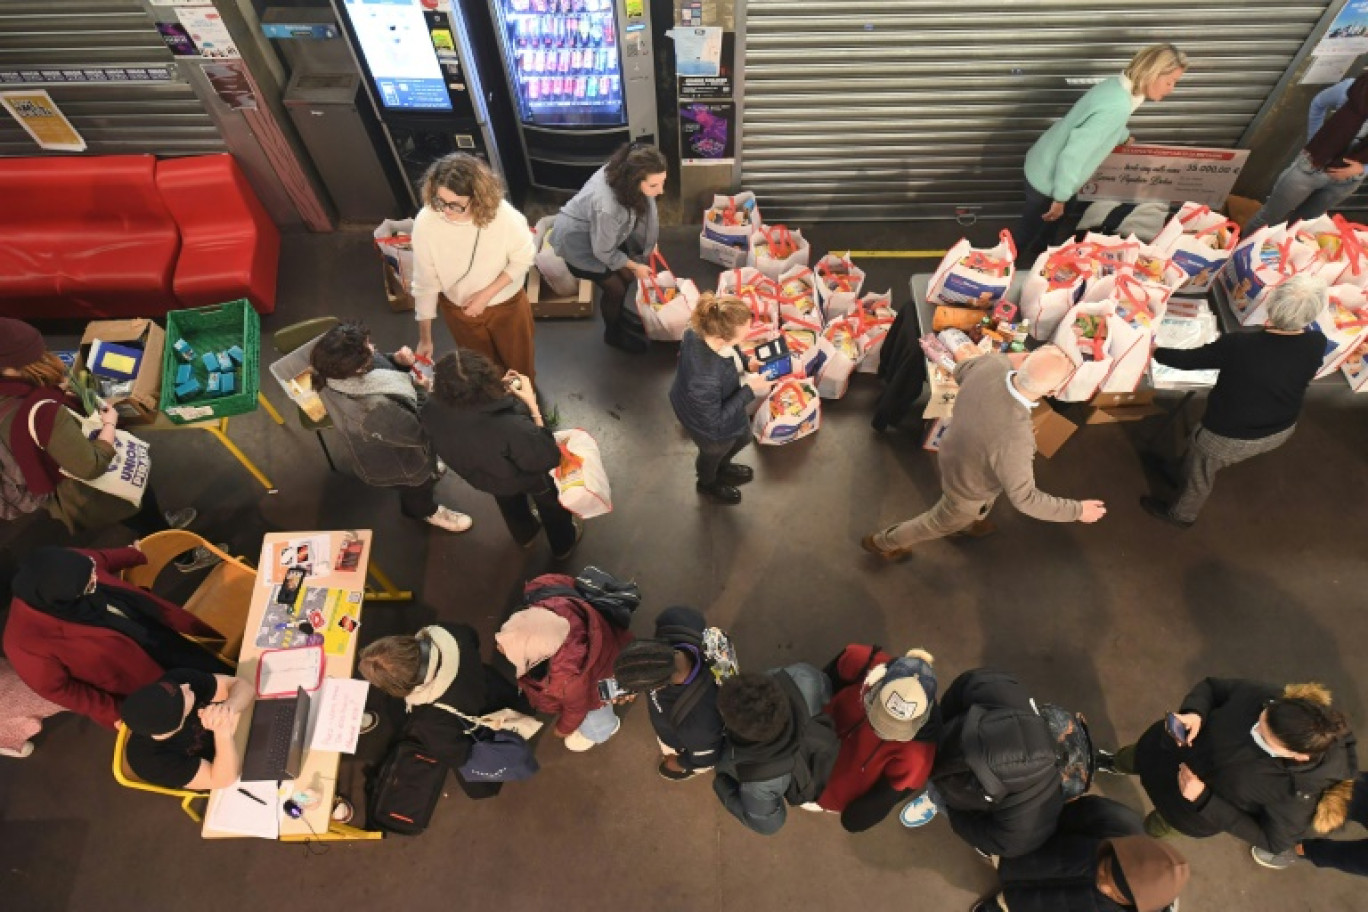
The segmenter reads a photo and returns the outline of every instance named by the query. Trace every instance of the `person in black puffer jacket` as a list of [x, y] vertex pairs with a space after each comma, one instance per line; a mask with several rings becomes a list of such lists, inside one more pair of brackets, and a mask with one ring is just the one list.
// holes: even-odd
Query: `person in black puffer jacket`
[[[531, 379], [512, 370], [501, 376], [497, 367], [484, 355], [464, 348], [442, 357], [435, 365], [433, 394], [422, 407], [421, 420], [439, 457], [471, 486], [494, 496], [513, 539], [525, 548], [534, 545], [539, 530], [544, 528], [555, 559], [568, 558], [582, 534], [582, 523], [560, 504], [557, 489], [550, 472], [560, 464], [561, 454], [553, 433], [545, 427]], [[536, 507], [540, 523], [529, 505], [529, 498]]]
[[[466, 764], [473, 741], [468, 732], [472, 726], [451, 710], [475, 717], [510, 708], [528, 715], [532, 710], [515, 685], [491, 666], [482, 662], [478, 634], [468, 625], [441, 623], [421, 629], [415, 636], [386, 636], [367, 646], [360, 654], [358, 669], [364, 678], [384, 693], [404, 700], [409, 714], [403, 735], [416, 739], [454, 771]], [[458, 775], [463, 791], [473, 799], [494, 797], [502, 788], [502, 782], [467, 782]]]
[[703, 293], [682, 338], [677, 372], [669, 397], [677, 417], [700, 450], [696, 462], [697, 490], [723, 504], [739, 504], [742, 495], [735, 486], [752, 480], [754, 471], [748, 466], [733, 464], [731, 459], [749, 443], [751, 435], [747, 407], [753, 400], [767, 396], [773, 383], [754, 373], [748, 373], [736, 346], [745, 338], [753, 319], [750, 309], [739, 298]]
[[1331, 802], [1321, 802], [1334, 786], [1357, 775], [1356, 743], [1344, 716], [1330, 706], [1330, 692], [1320, 683], [1277, 686], [1249, 680], [1207, 678], [1184, 698], [1176, 718], [1187, 730], [1185, 744], [1177, 742], [1160, 719], [1134, 744], [1112, 754], [1101, 753], [1099, 769], [1139, 776], [1156, 809], [1145, 820], [1146, 833], [1160, 837], [1176, 831], [1197, 839], [1226, 832], [1272, 854], [1286, 852], [1313, 827], [1322, 834], [1343, 821], [1342, 811], [1332, 820]]
[[1003, 858], [997, 868], [1002, 887], [1000, 895], [980, 901], [971, 912], [1120, 912], [1126, 910], [1157, 912], [1172, 908], [1190, 876], [1189, 864], [1177, 850], [1144, 834], [1141, 815], [1126, 806], [1099, 796], [1084, 796], [1067, 804], [1059, 817], [1057, 831], [1039, 848], [1018, 858]]
[[983, 855], [1011, 858], [1037, 850], [1054, 832], [1057, 820], [1065, 802], [1061, 775], [1057, 763], [1053, 734], [1023, 685], [1007, 674], [986, 668], [960, 674], [941, 698], [942, 727], [931, 779], [937, 803], [944, 807], [953, 830]]

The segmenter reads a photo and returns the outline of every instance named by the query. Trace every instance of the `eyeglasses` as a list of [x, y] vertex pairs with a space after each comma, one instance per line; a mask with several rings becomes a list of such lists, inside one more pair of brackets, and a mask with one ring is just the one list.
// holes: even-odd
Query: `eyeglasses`
[[461, 216], [469, 211], [470, 203], [463, 204], [455, 202], [449, 202], [435, 197], [431, 204], [436, 211], [453, 213]]

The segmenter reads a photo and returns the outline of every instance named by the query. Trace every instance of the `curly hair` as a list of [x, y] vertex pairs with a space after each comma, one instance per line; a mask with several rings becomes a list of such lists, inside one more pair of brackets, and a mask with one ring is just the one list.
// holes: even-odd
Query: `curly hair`
[[638, 143], [628, 143], [616, 150], [605, 166], [605, 178], [619, 204], [643, 217], [647, 212], [649, 205], [648, 198], [641, 192], [640, 185], [649, 176], [666, 172], [668, 164], [662, 152], [655, 146]]
[[59, 387], [68, 374], [63, 362], [54, 354], [50, 351], [45, 351], [38, 360], [16, 369], [20, 375], [19, 379], [33, 386], [53, 388]]
[[460, 197], [467, 197], [471, 200], [469, 212], [477, 226], [484, 227], [494, 220], [504, 196], [504, 190], [499, 178], [482, 159], [465, 153], [452, 153], [434, 161], [425, 172], [421, 181], [421, 196], [425, 205], [433, 207], [438, 198], [437, 189], [443, 188]]
[[743, 672], [722, 682], [717, 697], [717, 708], [728, 734], [745, 742], [761, 744], [775, 740], [782, 735], [791, 717], [790, 703], [781, 685], [769, 673]]
[[466, 409], [475, 408], [498, 400], [507, 395], [499, 368], [483, 354], [467, 349], [458, 348], [437, 361], [434, 367], [433, 395], [439, 400], [454, 407]]
[[327, 332], [317, 342], [310, 355], [310, 366], [316, 374], [326, 380], [341, 380], [367, 373], [374, 362], [374, 355], [369, 345], [370, 329], [359, 321], [349, 321], [340, 324]]

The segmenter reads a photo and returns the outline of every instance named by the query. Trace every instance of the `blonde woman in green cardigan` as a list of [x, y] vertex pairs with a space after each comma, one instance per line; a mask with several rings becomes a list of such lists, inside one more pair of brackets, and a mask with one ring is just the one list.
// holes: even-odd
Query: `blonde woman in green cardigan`
[[1014, 233], [1020, 264], [1030, 267], [1042, 251], [1053, 241], [1055, 229], [1071, 200], [1115, 146], [1129, 141], [1128, 119], [1144, 101], [1158, 102], [1170, 94], [1189, 65], [1187, 57], [1171, 44], [1157, 44], [1138, 52], [1121, 75], [1103, 80], [1082, 96], [1062, 119], [1053, 124], [1034, 144], [1025, 158], [1025, 208]]

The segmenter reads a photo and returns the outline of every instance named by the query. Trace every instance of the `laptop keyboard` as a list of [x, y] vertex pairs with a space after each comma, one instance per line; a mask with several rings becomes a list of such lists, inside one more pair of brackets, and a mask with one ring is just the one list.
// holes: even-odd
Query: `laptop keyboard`
[[284, 714], [280, 714], [270, 732], [269, 738], [262, 747], [263, 758], [269, 769], [276, 771], [274, 775], [283, 775], [285, 766], [288, 760], [292, 737], [292, 726], [288, 724], [283, 724], [286, 720]]

